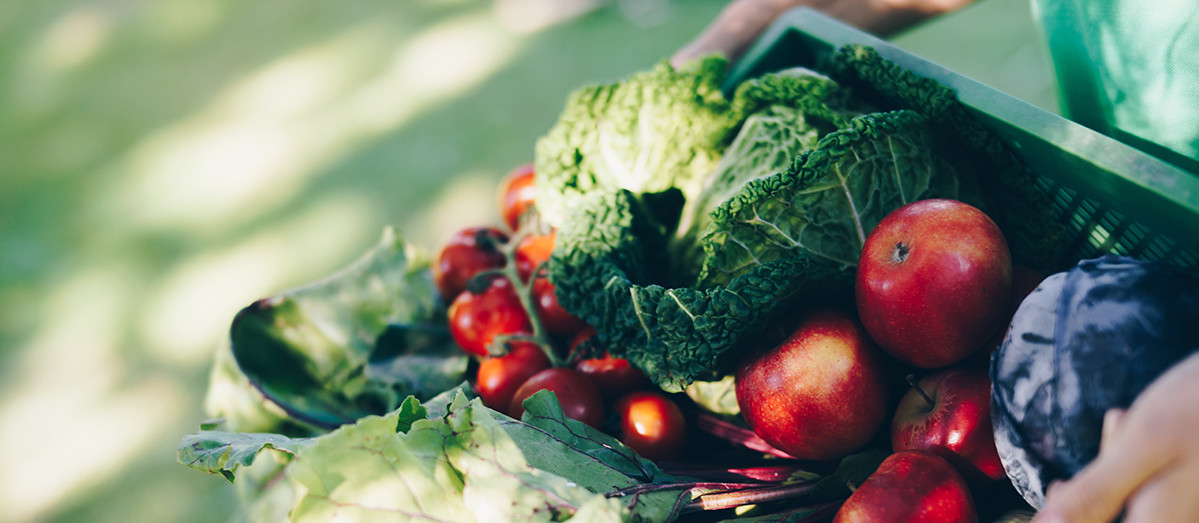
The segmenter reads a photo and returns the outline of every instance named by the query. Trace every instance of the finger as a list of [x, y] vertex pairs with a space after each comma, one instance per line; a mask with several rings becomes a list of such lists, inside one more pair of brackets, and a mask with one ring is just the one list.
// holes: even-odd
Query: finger
[[1112, 408], [1105, 412], [1104, 418], [1102, 424], [1102, 431], [1100, 443], [1100, 452], [1111, 446], [1113, 441], [1116, 439], [1117, 428], [1120, 426], [1126, 410], [1118, 408]]
[[1149, 477], [1167, 465], [1166, 453], [1158, 446], [1145, 444], [1153, 438], [1138, 438], [1141, 427], [1116, 423], [1113, 437], [1108, 440], [1104, 449], [1094, 461], [1068, 481], [1054, 486], [1047, 494], [1046, 503], [1038, 517], [1038, 521], [1104, 522], [1113, 520], [1122, 510], [1125, 500], [1143, 484]]
[[1145, 523], [1183, 521], [1199, 521], [1199, 496], [1195, 495], [1194, 486], [1199, 483], [1199, 463], [1187, 462], [1179, 466], [1168, 469], [1148, 480], [1128, 501], [1124, 523]]

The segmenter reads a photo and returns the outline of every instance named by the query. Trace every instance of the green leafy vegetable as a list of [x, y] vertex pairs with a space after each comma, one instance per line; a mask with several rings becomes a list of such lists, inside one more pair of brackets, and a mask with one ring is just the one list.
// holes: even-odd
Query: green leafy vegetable
[[674, 266], [699, 267], [701, 255], [698, 237], [711, 224], [711, 214], [717, 207], [737, 194], [749, 182], [770, 176], [786, 169], [800, 153], [814, 148], [823, 136], [846, 125], [849, 119], [857, 114], [844, 89], [827, 77], [802, 68], [794, 68], [743, 83], [735, 97], [739, 105], [757, 111], [747, 117], [715, 169], [706, 175], [700, 192], [687, 200], [683, 209], [672, 254], [676, 258]]
[[397, 407], [407, 394], [427, 399], [463, 381], [468, 360], [448, 337], [426, 262], [388, 230], [379, 246], [338, 275], [312, 286], [279, 296], [260, 300], [240, 311], [231, 326], [230, 343], [218, 361], [208, 400], [210, 411], [226, 420], [229, 430], [311, 435], [353, 421], [365, 415], [385, 413]]
[[737, 401], [734, 375], [727, 375], [717, 381], [695, 381], [686, 387], [685, 392], [694, 402], [708, 412], [729, 416], [738, 416], [740, 412], [740, 407]]
[[[680, 219], [680, 207], [685, 201], [689, 208], [683, 212], [683, 239], [693, 239], [705, 224], [706, 214], [747, 180], [769, 173], [789, 163], [795, 152], [813, 144], [818, 137], [843, 125], [849, 113], [850, 98], [830, 78], [799, 68], [771, 74], [741, 84], [730, 101], [720, 89], [727, 63], [720, 57], [710, 57], [690, 63], [678, 70], [665, 63], [615, 84], [580, 88], [571, 95], [556, 125], [536, 145], [537, 207], [544, 221], [560, 227], [575, 199], [588, 192], [624, 189], [652, 202], [650, 210], [669, 233]], [[735, 161], [722, 161], [731, 142]]]
[[702, 238], [705, 255], [699, 286], [724, 285], [753, 268], [803, 252], [847, 275], [854, 269], [868, 232], [892, 210], [912, 201], [934, 197], [959, 197], [958, 180], [969, 180], [969, 173], [961, 173], [936, 153], [924, 117], [910, 110], [869, 114], [855, 119], [845, 128], [823, 138], [815, 150], [796, 159], [790, 169], [772, 177], [755, 180], [713, 212], [713, 222]]
[[678, 391], [698, 377], [715, 377], [719, 356], [745, 336], [753, 334], [772, 309], [792, 297], [805, 282], [829, 280], [833, 274], [813, 265], [805, 254], [753, 269], [730, 284], [706, 289], [668, 288], [651, 284], [638, 284], [637, 278], [645, 273], [637, 231], [641, 214], [632, 195], [626, 191], [614, 193], [594, 192], [581, 199], [575, 213], [558, 232], [558, 245], [553, 255], [551, 278], [558, 287], [560, 304], [597, 328], [598, 341], [615, 355], [628, 358], [667, 391]]
[[[575, 185], [571, 204], [560, 229], [550, 277], [557, 287], [560, 304], [598, 329], [598, 341], [615, 355], [628, 358], [667, 391], [679, 391], [696, 379], [716, 379], [727, 371], [740, 348], [749, 345], [769, 321], [796, 305], [843, 301], [850, 292], [853, 271], [866, 236], [887, 213], [908, 202], [929, 197], [958, 198], [988, 211], [1011, 238], [1016, 261], [1041, 268], [1063, 251], [1063, 242], [1019, 238], [1061, 238], [1042, 196], [1033, 189], [1030, 176], [993, 137], [971, 120], [949, 90], [894, 66], [866, 48], [848, 47], [831, 60], [832, 80], [794, 79], [780, 73], [738, 86], [732, 106], [734, 115], [751, 115], [734, 144], [705, 180], [707, 191], [694, 192], [694, 184], [676, 188], [687, 198], [673, 248], [663, 248], [671, 212], [631, 188], [612, 184]], [[564, 114], [573, 129], [597, 129], [608, 112]], [[857, 115], [842, 98], [848, 90], [872, 104], [893, 109]], [[571, 158], [586, 159], [588, 146], [556, 142], [554, 150], [573, 150]], [[794, 143], [780, 145], [768, 135], [778, 135], [788, 117], [795, 126], [786, 137]], [[695, 256], [692, 234], [699, 240], [703, 256]], [[772, 165], [794, 154], [777, 172]], [[581, 131], [572, 137], [585, 141], [591, 138]], [[587, 173], [588, 165], [580, 162], [576, 169]], [[691, 283], [679, 275], [699, 275]], [[723, 198], [711, 213], [702, 212]], [[819, 134], [814, 149], [806, 144]]]
[[206, 431], [183, 439], [178, 459], [187, 465], [233, 479], [238, 468], [250, 465], [261, 451], [283, 452], [291, 456], [277, 480], [288, 486], [270, 501], [281, 507], [258, 506], [253, 513], [284, 515], [293, 520], [328, 520], [341, 516], [363, 521], [421, 518], [455, 521], [560, 520], [578, 516], [583, 521], [672, 520], [691, 497], [687, 488], [664, 488], [636, 496], [615, 496], [617, 490], [652, 483], [671, 484], [679, 482], [608, 436], [565, 416], [553, 395], [543, 391], [526, 400], [526, 421], [511, 420], [457, 391], [444, 414], [431, 413], [411, 396], [398, 409], [387, 416], [369, 416], [319, 437], [294, 439], [281, 436]]
[[627, 189], [638, 195], [660, 193], [675, 189], [694, 195], [703, 177], [715, 166], [738, 121], [720, 88], [727, 62], [721, 58], [712, 57], [697, 61], [678, 71], [664, 62], [621, 83], [582, 88], [572, 93], [557, 123], [536, 145], [537, 207], [541, 217], [553, 226], [561, 225], [573, 200], [582, 194], [595, 190]]

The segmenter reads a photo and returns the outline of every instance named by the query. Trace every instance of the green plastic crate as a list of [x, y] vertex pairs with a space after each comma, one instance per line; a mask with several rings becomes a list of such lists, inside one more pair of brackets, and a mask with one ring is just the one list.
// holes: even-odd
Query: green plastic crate
[[816, 67], [821, 57], [851, 43], [873, 46], [879, 54], [916, 74], [936, 80], [956, 92], [961, 102], [983, 125], [998, 136], [1037, 177], [1037, 186], [1044, 191], [1072, 234], [1071, 254], [1078, 260], [1109, 253], [1166, 261], [1185, 267], [1199, 266], [1199, 177], [1117, 141], [947, 69], [808, 8], [799, 8], [782, 15], [733, 68], [727, 83], [731, 86], [763, 73], [794, 66]]

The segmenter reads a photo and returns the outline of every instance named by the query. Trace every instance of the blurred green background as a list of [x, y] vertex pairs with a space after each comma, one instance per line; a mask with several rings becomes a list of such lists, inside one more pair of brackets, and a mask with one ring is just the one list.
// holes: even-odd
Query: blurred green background
[[[724, 5], [722, 0], [436, 0], [327, 2], [200, 0], [9, 0], [0, 7], [0, 521], [223, 521], [235, 510], [234, 488], [221, 479], [175, 464], [175, 445], [203, 419], [202, 400], [212, 355], [234, 312], [255, 299], [319, 279], [364, 252], [388, 224], [431, 252], [454, 228], [497, 221], [493, 187], [506, 170], [531, 159], [534, 140], [552, 124], [569, 90], [585, 83], [612, 81], [666, 57], [705, 27]], [[1026, 0], [989, 0], [898, 36], [896, 44], [1030, 102], [1054, 110], [1052, 85]]]

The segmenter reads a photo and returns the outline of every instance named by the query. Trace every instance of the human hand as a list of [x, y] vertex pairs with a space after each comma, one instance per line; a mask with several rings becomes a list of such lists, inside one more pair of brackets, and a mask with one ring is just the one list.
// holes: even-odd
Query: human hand
[[1112, 410], [1105, 415], [1100, 451], [1095, 460], [1069, 480], [1049, 486], [1045, 505], [1032, 521], [1038, 523], [1065, 522], [1105, 522], [1113, 520], [1123, 511], [1126, 523], [1182, 521], [1199, 521], [1199, 404], [1199, 354], [1194, 354], [1171, 368], [1147, 387], [1126, 411]]
[[720, 53], [734, 63], [775, 19], [789, 9], [804, 6], [811, 7], [865, 31], [884, 37], [891, 35], [922, 21], [957, 9], [968, 4], [974, 0], [733, 0], [707, 29], [675, 54], [670, 61], [676, 68], [685, 62], [713, 53]]

